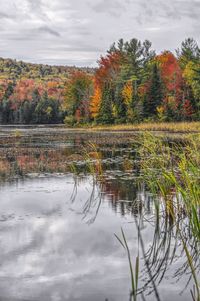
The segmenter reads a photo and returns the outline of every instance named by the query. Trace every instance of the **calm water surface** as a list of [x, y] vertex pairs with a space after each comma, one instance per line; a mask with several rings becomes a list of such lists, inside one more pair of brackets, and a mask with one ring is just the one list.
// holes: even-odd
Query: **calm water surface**
[[[63, 300], [72, 301], [76, 300], [91, 301], [128, 301], [131, 287], [129, 268], [126, 253], [114, 234], [120, 235], [121, 226], [125, 232], [134, 262], [139, 250], [140, 262], [140, 281], [138, 285], [142, 288], [149, 280], [149, 276], [145, 268], [142, 250], [138, 246], [138, 234], [136, 222], [140, 222], [142, 239], [145, 246], [145, 251], [151, 250], [152, 242], [155, 238], [154, 212], [151, 194], [145, 191], [143, 187], [137, 188], [136, 181], [138, 174], [136, 158], [132, 145], [136, 138], [129, 133], [104, 133], [100, 134], [69, 131], [55, 128], [19, 129], [3, 127], [0, 132], [0, 165], [2, 176], [0, 188], [0, 300]], [[191, 299], [189, 290], [190, 286], [183, 291], [189, 278], [189, 271], [184, 274], [180, 269], [186, 260], [178, 249], [175, 258], [171, 260], [175, 241], [173, 228], [170, 233], [170, 244], [162, 246], [155, 271], [157, 275], [156, 282], [160, 300], [178, 300], [187, 301]], [[91, 175], [84, 173], [84, 159], [83, 152], [89, 141], [96, 144], [105, 168], [105, 178], [102, 184], [96, 183]], [[144, 293], [146, 300], [156, 301], [151, 282]], [[70, 166], [73, 162], [82, 169], [80, 175], [73, 174]], [[160, 229], [159, 242], [165, 234], [165, 227]], [[131, 205], [134, 200], [138, 206]], [[163, 263], [159, 268], [159, 261]], [[166, 248], [169, 252], [166, 257]]]

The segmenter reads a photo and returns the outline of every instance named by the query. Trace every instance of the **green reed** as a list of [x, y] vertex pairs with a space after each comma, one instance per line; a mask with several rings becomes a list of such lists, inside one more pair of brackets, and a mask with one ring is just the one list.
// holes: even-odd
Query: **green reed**
[[187, 238], [184, 234], [179, 226], [180, 215], [184, 215], [188, 220], [189, 225], [193, 238], [197, 244], [198, 249], [199, 251], [200, 239], [200, 135], [192, 136], [188, 136], [185, 143], [170, 143], [162, 138], [156, 137], [148, 132], [140, 136], [140, 139], [138, 151], [140, 158], [140, 167], [143, 180], [155, 197], [160, 196], [160, 202], [155, 202], [156, 214], [159, 215], [159, 206], [164, 205], [165, 214], [177, 227], [177, 231], [181, 239], [182, 243], [193, 278], [195, 286], [195, 293], [192, 292], [192, 296], [193, 300], [200, 300], [200, 290], [196, 270], [194, 266], [190, 252], [187, 246]]
[[115, 233], [115, 236], [118, 240], [127, 253], [129, 265], [131, 277], [131, 285], [132, 289], [131, 294], [131, 300], [136, 301], [137, 301], [138, 291], [139, 270], [139, 253], [137, 257], [136, 256], [135, 264], [135, 268], [133, 265], [131, 257], [131, 253], [129, 248], [125, 234], [123, 230], [124, 229], [121, 229], [122, 239], [118, 237]]

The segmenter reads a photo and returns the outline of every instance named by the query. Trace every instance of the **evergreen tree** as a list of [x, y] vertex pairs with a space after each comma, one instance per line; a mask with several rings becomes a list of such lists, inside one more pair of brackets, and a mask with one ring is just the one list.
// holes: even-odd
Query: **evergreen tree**
[[46, 113], [48, 106], [48, 96], [46, 91], [45, 91], [42, 96], [42, 97], [38, 103], [35, 110], [36, 120], [37, 118], [37, 123], [39, 123], [43, 124], [48, 123], [48, 118]]
[[15, 84], [14, 82], [9, 82], [6, 90], [4, 95], [4, 99], [6, 100], [10, 99], [9, 98], [12, 94], [14, 90]]
[[126, 123], [127, 117], [127, 108], [122, 96], [122, 89], [123, 85], [120, 83], [119, 82], [116, 86], [115, 91], [114, 98], [113, 102], [115, 107], [115, 122], [118, 123]]
[[156, 116], [157, 112], [157, 108], [162, 102], [162, 84], [158, 67], [156, 63], [154, 63], [152, 71], [151, 81], [150, 84], [150, 88], [144, 100], [144, 117], [151, 117]]
[[186, 40], [182, 42], [181, 47], [181, 49], [179, 49], [176, 51], [179, 59], [180, 64], [183, 69], [186, 67], [187, 63], [191, 61], [196, 63], [200, 58], [200, 49], [198, 46], [197, 42], [192, 38], [187, 38]]
[[9, 100], [4, 99], [2, 103], [2, 122], [3, 124], [7, 124], [12, 123], [12, 115], [13, 111], [11, 109], [11, 105]]
[[97, 119], [98, 122], [104, 124], [110, 124], [113, 122], [112, 109], [112, 90], [108, 82], [104, 86], [103, 90], [102, 97], [101, 105], [99, 115]]

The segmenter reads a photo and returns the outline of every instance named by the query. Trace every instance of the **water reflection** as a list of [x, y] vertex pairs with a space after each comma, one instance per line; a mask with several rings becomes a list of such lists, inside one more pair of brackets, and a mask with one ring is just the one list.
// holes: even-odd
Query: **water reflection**
[[[165, 204], [158, 196], [157, 200], [149, 193], [145, 189], [144, 184], [140, 189], [130, 181], [127, 186], [125, 195], [123, 177], [119, 183], [119, 179], [112, 179], [107, 182], [105, 177], [95, 184], [100, 188], [103, 195], [108, 200], [111, 207], [115, 213], [119, 213], [123, 217], [132, 217], [132, 223], [135, 221], [133, 228], [138, 238], [134, 237], [135, 247], [138, 241], [138, 251], [142, 252], [141, 256], [143, 268], [141, 269], [140, 282], [141, 282], [139, 292], [142, 296], [142, 300], [153, 300], [151, 296], [153, 293], [155, 300], [162, 300], [163, 296], [163, 289], [161, 295], [161, 299], [157, 290], [164, 285], [165, 288], [169, 279], [173, 282], [172, 287], [178, 283], [182, 283], [180, 291], [175, 293], [181, 294], [183, 301], [186, 295], [188, 299], [187, 291], [191, 285], [190, 282], [192, 278], [191, 268], [183, 246], [182, 238], [187, 248], [192, 259], [194, 268], [198, 276], [200, 268], [199, 255], [200, 253], [198, 241], [194, 240], [190, 226], [185, 212], [180, 210], [181, 201], [174, 196], [172, 202], [174, 207], [172, 216], [166, 208]], [[146, 239], [145, 234], [146, 230], [151, 240]], [[157, 212], [157, 205], [154, 203], [158, 201], [159, 211]], [[135, 249], [133, 257], [136, 257], [137, 252]], [[92, 205], [96, 204], [99, 211], [99, 205], [93, 202]], [[97, 215], [96, 215], [90, 220], [94, 221]], [[179, 205], [177, 213], [176, 204]], [[169, 295], [174, 296], [171, 292]], [[178, 229], [182, 229], [180, 233]]]
[[0, 131], [0, 179], [6, 179], [16, 177], [16, 176], [21, 177], [31, 173], [65, 173], [69, 171], [72, 163], [76, 162], [84, 172], [85, 166], [85, 159], [83, 155], [84, 151], [88, 151], [92, 159], [93, 153], [88, 146], [88, 140], [96, 145], [101, 158], [104, 165], [116, 170], [120, 165], [122, 169], [128, 169], [129, 158], [132, 152], [130, 145], [130, 141], [132, 141], [134, 136], [129, 134], [115, 134], [114, 136], [90, 133], [75, 133], [57, 129], [57, 133], [51, 130], [50, 132], [44, 129], [29, 130], [24, 129], [23, 131], [16, 134], [4, 129]]
[[[83, 152], [88, 142], [88, 134], [67, 134], [61, 130], [58, 135], [43, 131], [39, 133], [33, 130], [29, 136], [26, 129], [21, 137], [2, 134], [3, 140], [0, 150], [0, 172], [3, 180], [0, 189], [0, 253], [1, 257], [0, 282], [0, 300], [72, 300], [95, 301], [105, 300], [114, 301], [129, 300], [130, 281], [127, 258], [125, 253], [116, 239], [113, 233], [120, 233], [120, 228], [123, 227], [134, 260], [138, 253], [138, 245], [140, 245], [140, 276], [139, 287], [145, 299], [151, 301], [155, 300], [153, 282], [157, 286], [161, 300], [177, 300], [188, 301], [191, 297], [187, 288], [181, 296], [181, 291], [188, 283], [191, 277], [190, 271], [173, 221], [161, 206], [157, 215], [152, 196], [143, 185], [139, 188], [136, 180], [139, 175], [136, 156], [131, 146], [134, 137], [122, 137], [117, 135], [111, 139], [109, 135], [100, 135], [89, 137], [97, 144], [98, 155], [102, 159], [104, 174], [100, 181], [96, 178], [85, 173], [86, 164]], [[197, 269], [199, 268], [198, 247], [192, 239], [184, 212], [178, 218], [179, 225], [185, 232], [185, 236]], [[79, 173], [71, 174], [71, 163], [76, 163]], [[91, 161], [97, 155], [89, 149]], [[149, 275], [148, 268], [153, 274]]]
[[126, 299], [129, 291], [129, 284], [126, 269], [126, 261], [113, 235], [115, 231], [123, 222], [119, 216], [114, 218], [114, 213], [108, 209], [106, 202], [102, 207], [95, 222], [91, 227], [81, 219], [84, 200], [89, 197], [91, 187], [88, 180], [80, 182], [77, 202], [72, 204], [67, 196], [73, 187], [72, 176], [60, 178], [48, 178], [40, 180], [29, 180], [1, 187], [1, 202], [0, 209], [6, 220], [0, 224], [1, 247], [0, 293], [2, 298], [6, 297], [10, 300], [20, 299], [39, 300], [103, 300], [107, 297], [111, 300], [119, 300]]

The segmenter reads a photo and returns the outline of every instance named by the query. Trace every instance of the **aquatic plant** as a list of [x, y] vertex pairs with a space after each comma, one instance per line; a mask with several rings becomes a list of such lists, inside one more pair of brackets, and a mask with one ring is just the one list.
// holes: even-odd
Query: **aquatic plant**
[[180, 227], [180, 220], [182, 216], [185, 220], [189, 231], [192, 235], [193, 241], [196, 245], [196, 253], [199, 254], [200, 246], [200, 160], [200, 136], [198, 135], [187, 137], [187, 142], [183, 143], [174, 143], [170, 144], [169, 141], [164, 140], [149, 133], [141, 135], [139, 145], [138, 151], [140, 158], [140, 163], [142, 178], [154, 196], [157, 220], [159, 220], [160, 207], [163, 205], [165, 216], [172, 224], [176, 226], [177, 232], [181, 240], [184, 251], [191, 271], [195, 286], [195, 293], [192, 292], [192, 296], [193, 300], [200, 300], [200, 291], [197, 274], [193, 257], [190, 253], [188, 246], [188, 238], [184, 227]]
[[127, 241], [125, 234], [122, 228], [121, 229], [122, 239], [118, 236], [115, 233], [115, 236], [118, 240], [124, 249], [126, 250], [129, 264], [130, 271], [131, 277], [131, 284], [132, 290], [130, 296], [132, 301], [137, 301], [138, 289], [139, 271], [139, 252], [135, 260], [135, 266], [133, 267], [132, 259], [131, 258], [131, 254]]

